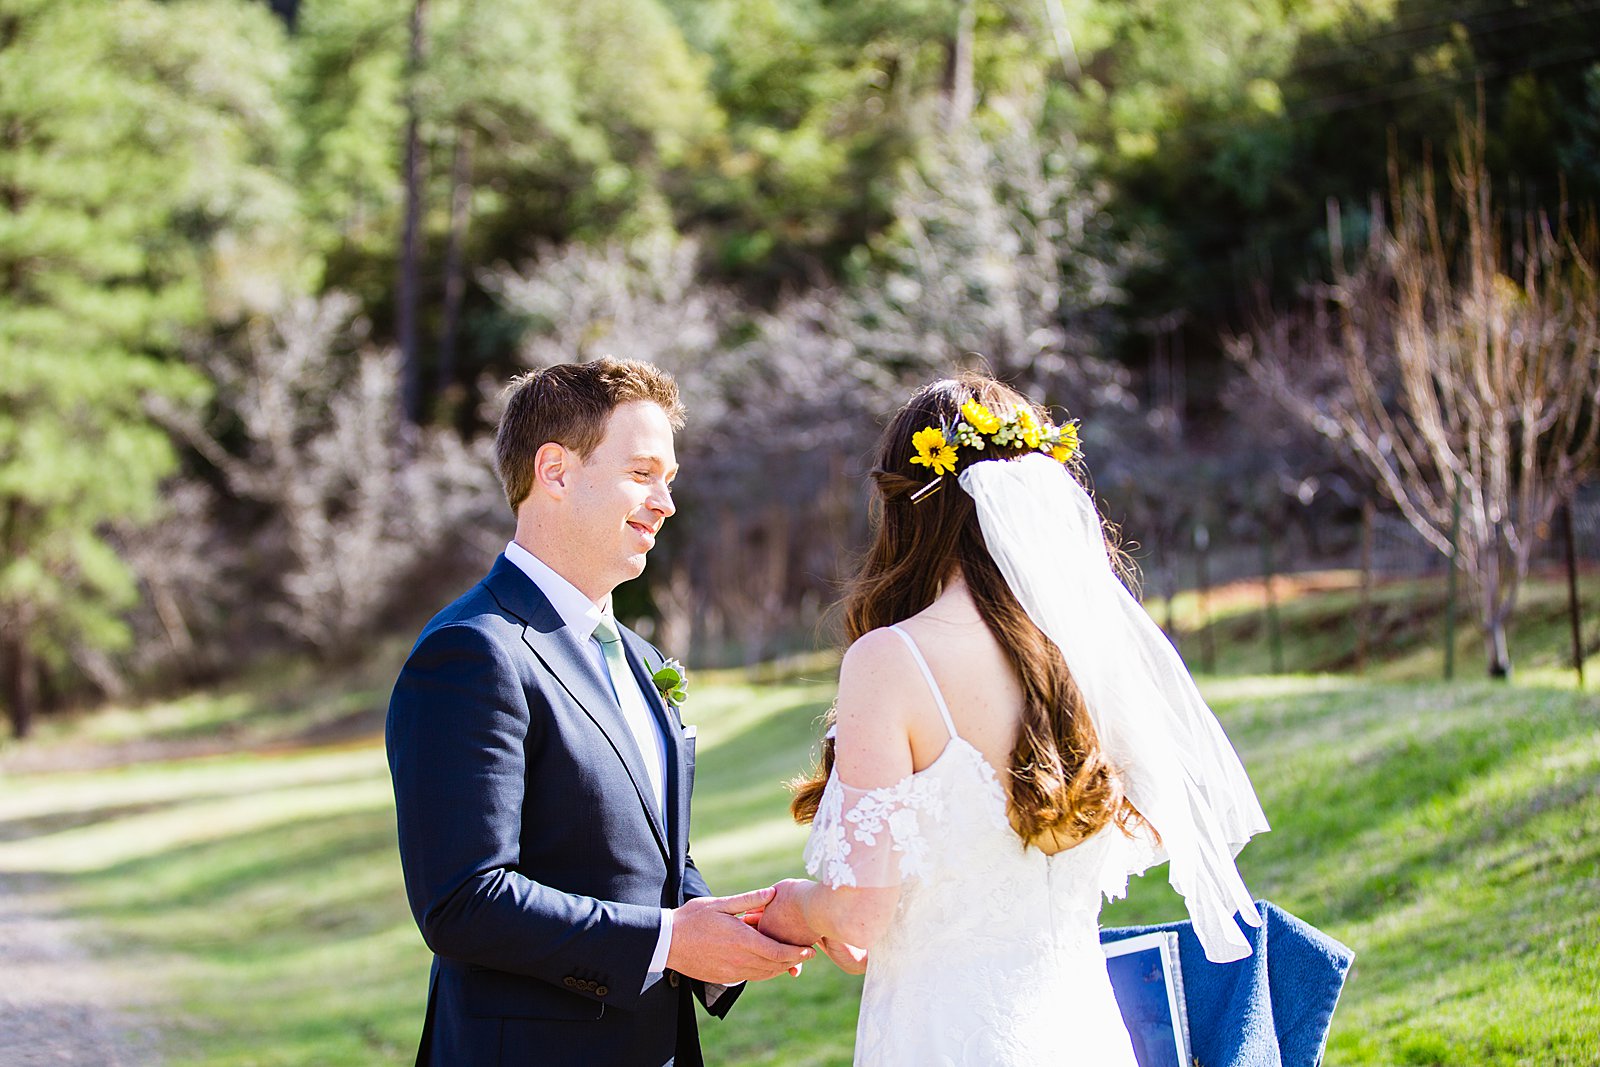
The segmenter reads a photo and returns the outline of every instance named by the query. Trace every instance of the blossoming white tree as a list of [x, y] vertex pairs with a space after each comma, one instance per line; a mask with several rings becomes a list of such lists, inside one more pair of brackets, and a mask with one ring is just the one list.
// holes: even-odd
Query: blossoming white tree
[[206, 361], [222, 404], [214, 426], [167, 405], [158, 410], [163, 421], [223, 475], [230, 492], [265, 509], [253, 550], [278, 578], [267, 612], [289, 635], [327, 656], [343, 653], [371, 629], [376, 612], [396, 594], [397, 582], [448, 538], [482, 525], [472, 520], [502, 508], [486, 449], [470, 450], [450, 431], [418, 431], [403, 424], [400, 407], [401, 371], [397, 352], [370, 347], [353, 299], [338, 293], [291, 302], [269, 322], [258, 323], [241, 349], [214, 348]]

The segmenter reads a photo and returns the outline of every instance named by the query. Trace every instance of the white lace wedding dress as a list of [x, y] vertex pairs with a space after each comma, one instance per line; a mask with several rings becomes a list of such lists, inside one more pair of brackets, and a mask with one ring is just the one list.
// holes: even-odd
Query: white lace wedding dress
[[902, 886], [896, 913], [888, 932], [871, 949], [856, 1039], [855, 1064], [877, 1067], [1135, 1067], [1133, 1050], [1112, 992], [1097, 934], [1101, 897], [1125, 893], [1128, 873], [1148, 866], [1147, 850], [1113, 828], [1052, 857], [1022, 843], [1007, 819], [1006, 797], [995, 771], [976, 748], [958, 736], [936, 682], [910, 635], [891, 626], [911, 649], [950, 732], [950, 741], [935, 762], [889, 787], [858, 791], [834, 777], [827, 783], [805, 852], [808, 871], [826, 886]]

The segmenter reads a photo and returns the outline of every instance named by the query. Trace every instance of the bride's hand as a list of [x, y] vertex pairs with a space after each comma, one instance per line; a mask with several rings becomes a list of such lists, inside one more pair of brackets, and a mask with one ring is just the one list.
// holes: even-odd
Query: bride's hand
[[765, 936], [794, 945], [814, 945], [819, 939], [819, 933], [810, 926], [801, 907], [800, 894], [815, 883], [803, 879], [787, 879], [776, 884], [776, 896], [762, 909], [757, 929]]
[[864, 974], [868, 966], [868, 950], [854, 946], [840, 940], [823, 937], [817, 947], [843, 971], [850, 974]]

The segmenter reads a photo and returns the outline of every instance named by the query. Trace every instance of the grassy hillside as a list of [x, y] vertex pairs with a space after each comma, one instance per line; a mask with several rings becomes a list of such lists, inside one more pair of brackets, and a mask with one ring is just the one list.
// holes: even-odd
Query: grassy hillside
[[[383, 1064], [408, 1061], [420, 1026], [428, 960], [401, 898], [389, 789], [377, 726], [396, 652], [361, 676], [332, 681], [281, 669], [240, 691], [187, 698], [84, 721], [7, 760], [11, 769], [0, 782], [0, 872], [25, 871], [53, 881], [68, 909], [91, 920], [98, 949], [148, 973], [156, 1012], [170, 1021], [171, 1063], [220, 1065]], [[1335, 1021], [1328, 1064], [1600, 1064], [1600, 697], [1574, 692], [1569, 675], [1527, 669], [1513, 685], [1362, 680], [1317, 675], [1207, 678], [1202, 685], [1244, 757], [1275, 830], [1246, 848], [1240, 864], [1250, 888], [1350, 944], [1359, 955]], [[694, 853], [715, 890], [729, 892], [797, 873], [803, 833], [787, 821], [781, 781], [806, 764], [831, 682], [824, 670], [755, 685], [733, 676], [699, 678], [685, 716], [701, 728]], [[711, 1061], [728, 1067], [849, 1062], [857, 981], [817, 964], [802, 977], [752, 987], [731, 1020], [704, 1026]], [[1105, 913], [1109, 925], [1177, 918], [1182, 906], [1155, 874]], [[118, 745], [125, 756], [168, 755], [115, 766], [93, 765]], [[211, 752], [219, 728], [240, 751]]]

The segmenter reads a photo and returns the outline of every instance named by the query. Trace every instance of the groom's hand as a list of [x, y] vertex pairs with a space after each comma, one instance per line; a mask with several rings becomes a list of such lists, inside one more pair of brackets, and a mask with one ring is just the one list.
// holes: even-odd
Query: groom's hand
[[814, 948], [790, 944], [765, 936], [747, 924], [741, 916], [771, 904], [777, 889], [770, 887], [735, 896], [695, 898], [673, 912], [672, 937], [665, 967], [687, 976], [720, 985], [765, 980], [790, 971], [815, 956]]

